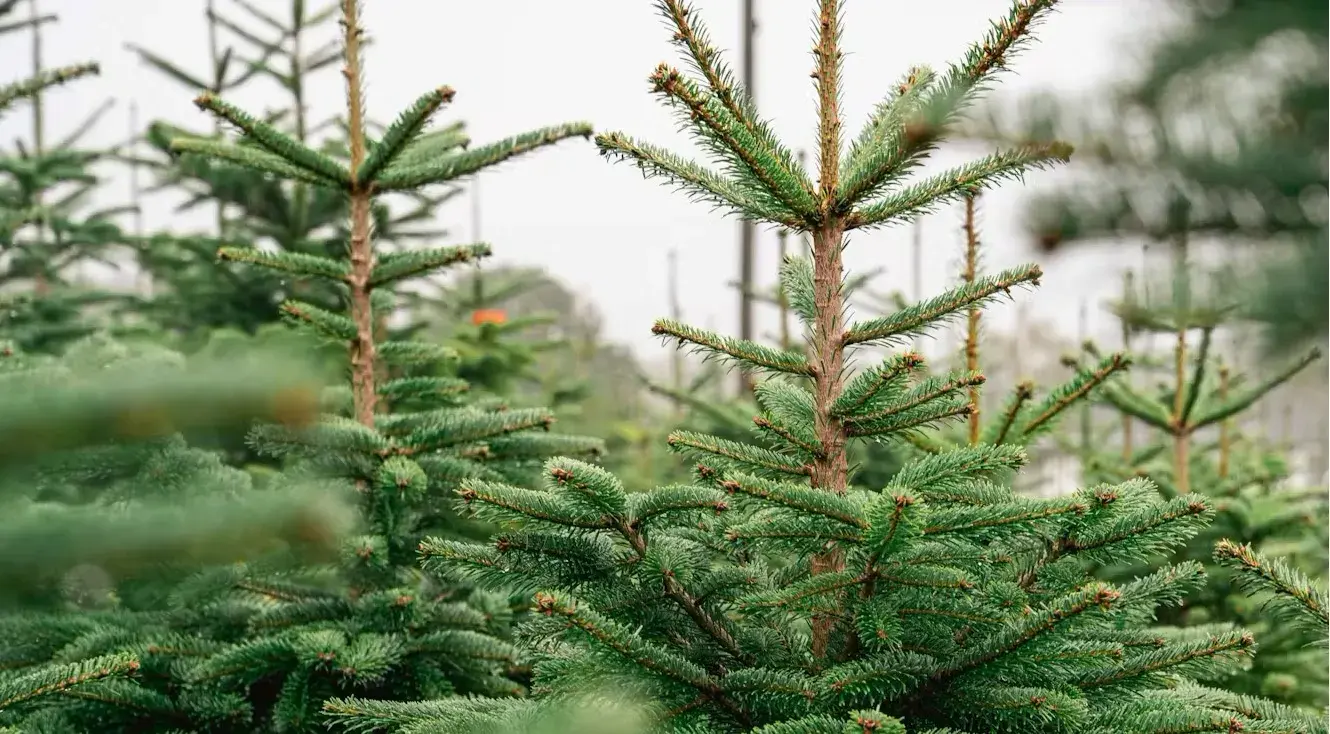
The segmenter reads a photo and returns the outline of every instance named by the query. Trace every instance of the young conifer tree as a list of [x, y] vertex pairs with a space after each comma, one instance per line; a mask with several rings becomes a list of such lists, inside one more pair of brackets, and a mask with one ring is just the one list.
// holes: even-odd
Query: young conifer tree
[[657, 5], [698, 73], [690, 76], [663, 63], [652, 76], [653, 91], [670, 103], [726, 172], [720, 173], [617, 132], [597, 136], [603, 152], [670, 180], [730, 212], [812, 235], [812, 259], [789, 259], [782, 284], [805, 329], [807, 350], [783, 351], [661, 319], [654, 333], [770, 376], [757, 386], [756, 439], [746, 442], [676, 431], [669, 444], [697, 461], [697, 481], [635, 494], [599, 467], [566, 458], [548, 462], [543, 492], [482, 481], [465, 482], [460, 495], [479, 515], [508, 525], [491, 545], [432, 539], [422, 545], [426, 567], [535, 591], [537, 612], [523, 636], [537, 657], [533, 701], [390, 704], [343, 698], [326, 706], [356, 731], [463, 731], [469, 718], [492, 722], [505, 709], [518, 721], [540, 704], [605, 686], [650, 701], [656, 731], [839, 734], [846, 732], [1148, 732], [1324, 729], [1315, 719], [1259, 701], [1250, 704], [1220, 692], [1176, 685], [1190, 674], [1243, 657], [1254, 641], [1243, 631], [1171, 639], [1145, 627], [1158, 605], [1174, 603], [1200, 579], [1197, 564], [1174, 565], [1118, 586], [1086, 577], [1083, 564], [1102, 558], [1149, 555], [1196, 531], [1210, 510], [1195, 497], [1164, 503], [1144, 480], [1091, 488], [1058, 499], [1028, 500], [989, 480], [1024, 463], [1023, 448], [971, 445], [909, 463], [882, 489], [851, 488], [846, 448], [854, 440], [892, 440], [903, 432], [969, 414], [968, 397], [957, 373], [910, 380], [919, 360], [911, 353], [893, 355], [850, 376], [848, 358], [857, 346], [898, 342], [1041, 276], [1033, 265], [983, 277], [894, 314], [849, 323], [844, 312], [842, 255], [847, 233], [908, 218], [1016, 174], [1066, 159], [1065, 146], [1033, 146], [994, 154], [968, 166], [913, 182], [904, 179], [940, 141], [966, 104], [1003, 69], [1055, 2], [1020, 0], [962, 60], [940, 73], [917, 67], [904, 77], [847, 151], [841, 141], [841, 2], [816, 2], [817, 181], [811, 180], [734, 84], [691, 7], [678, 0], [659, 0]]
[[191, 723], [203, 728], [235, 726], [212, 692], [183, 690], [172, 670], [180, 658], [215, 646], [200, 626], [218, 610], [170, 609], [163, 599], [200, 566], [282, 556], [304, 562], [327, 562], [348, 530], [349, 511], [322, 487], [280, 482], [256, 489], [245, 472], [223, 465], [215, 454], [188, 446], [175, 429], [217, 428], [262, 418], [311, 419], [315, 412], [318, 387], [286, 360], [192, 361], [162, 349], [123, 345], [98, 336], [77, 343], [59, 357], [23, 354], [7, 343], [0, 352], [0, 443], [0, 632], [6, 641], [0, 654], [0, 724], [35, 733], [79, 731], [161, 731]]
[[[1100, 399], [1130, 421], [1119, 425], [1119, 438], [1081, 458], [1091, 481], [1115, 482], [1134, 477], [1148, 477], [1166, 500], [1201, 493], [1215, 502], [1215, 521], [1176, 551], [1175, 559], [1210, 564], [1217, 543], [1226, 547], [1247, 546], [1283, 556], [1283, 564], [1324, 578], [1324, 550], [1308, 554], [1299, 547], [1307, 539], [1324, 542], [1327, 511], [1324, 489], [1287, 486], [1283, 453], [1243, 437], [1236, 424], [1248, 410], [1320, 357], [1315, 349], [1258, 380], [1245, 379], [1213, 353], [1216, 333], [1234, 324], [1231, 293], [1205, 284], [1180, 243], [1176, 248], [1171, 284], [1126, 292], [1114, 310], [1130, 331], [1163, 336], [1171, 342], [1170, 354], [1159, 365], [1162, 381], [1155, 387], [1118, 380], [1099, 393]], [[1162, 612], [1160, 622], [1187, 627], [1236, 623], [1252, 629], [1263, 643], [1251, 666], [1226, 679], [1225, 685], [1233, 690], [1316, 707], [1326, 706], [1326, 655], [1299, 626], [1272, 623], [1263, 606], [1248, 598], [1242, 575], [1230, 573], [1224, 563], [1209, 565], [1206, 584], [1177, 608]], [[1117, 564], [1103, 572], [1110, 578], [1127, 578], [1142, 571], [1139, 565]], [[1097, 353], [1092, 343], [1086, 353]]]
[[[1147, 42], [1140, 72], [1110, 87], [1087, 90], [1084, 96], [1045, 92], [1027, 97], [1020, 106], [979, 121], [974, 132], [983, 137], [1022, 140], [1056, 137], [1075, 142], [1086, 154], [1077, 160], [1089, 176], [1030, 198], [1025, 215], [1031, 229], [1049, 250], [1075, 248], [1129, 237], [1162, 240], [1189, 233], [1238, 253], [1255, 248], [1256, 258], [1241, 257], [1236, 285], [1246, 314], [1264, 325], [1267, 349], [1290, 352], [1325, 339], [1330, 322], [1327, 225], [1318, 207], [1305, 205], [1304, 193], [1327, 187], [1328, 120], [1325, 111], [1330, 95], [1323, 52], [1328, 43], [1326, 8], [1306, 0], [1213, 4], [1191, 0], [1165, 0], [1158, 7], [1185, 20]], [[1261, 78], [1264, 96], [1256, 103], [1234, 79]], [[1191, 209], [1185, 221], [1168, 215], [1179, 202]]]
[[414, 698], [466, 693], [505, 695], [518, 690], [523, 673], [505, 636], [513, 611], [508, 596], [422, 577], [416, 551], [423, 535], [465, 535], [445, 500], [463, 478], [518, 482], [537, 472], [544, 457], [565, 453], [598, 455], [600, 441], [548, 432], [555, 417], [547, 410], [510, 408], [494, 396], [468, 400], [466, 381], [431, 371], [456, 356], [437, 344], [386, 339], [378, 328], [392, 310], [392, 289], [411, 279], [488, 256], [490, 247], [481, 243], [394, 252], [379, 248], [374, 235], [379, 196], [450, 182], [557, 141], [591, 134], [585, 123], [562, 124], [462, 150], [454, 128], [425, 131], [431, 119], [455, 94], [449, 87], [434, 88], [411, 105], [379, 137], [368, 134], [362, 87], [360, 2], [345, 0], [340, 5], [349, 144], [346, 159], [316, 149], [206, 91], [196, 104], [240, 132], [239, 141], [179, 136], [171, 146], [184, 157], [234, 165], [270, 179], [306, 185], [323, 197], [345, 197], [350, 214], [342, 254], [224, 247], [222, 260], [262, 267], [289, 279], [318, 281], [321, 292], [340, 293], [340, 308], [289, 299], [281, 307], [290, 322], [344, 347], [349, 385], [327, 393], [324, 418], [308, 429], [261, 425], [250, 436], [257, 450], [286, 460], [285, 475], [322, 479], [329, 493], [347, 492], [361, 509], [361, 528], [334, 565], [278, 574], [259, 565], [218, 567], [183, 584], [170, 599], [175, 605], [226, 611], [216, 626], [231, 634], [207, 654], [180, 661], [177, 671], [185, 687], [218, 695], [257, 731], [320, 731], [319, 707], [325, 698], [354, 691], [382, 697]]
[[[203, 340], [210, 329], [225, 328], [251, 333], [281, 321], [283, 300], [292, 297], [326, 309], [339, 309], [338, 291], [319, 281], [293, 282], [284, 272], [216, 265], [216, 252], [222, 246], [262, 246], [302, 256], [340, 257], [348, 236], [348, 201], [342, 193], [301, 179], [279, 178], [228, 160], [181, 155], [171, 146], [178, 137], [220, 137], [225, 124], [215, 120], [210, 134], [156, 120], [143, 135], [150, 154], [132, 161], [157, 176], [155, 190], [184, 195], [181, 210], [214, 209], [216, 224], [210, 232], [156, 234], [137, 242], [138, 265], [152, 277], [154, 285], [147, 309], [154, 321], [179, 334]], [[211, 57], [205, 73], [197, 73], [141, 47], [132, 48], [147, 66], [194, 92], [204, 90], [227, 99], [264, 84], [276, 85], [283, 102], [257, 116], [302, 145], [345, 159], [348, 145], [345, 113], [320, 120], [313, 114], [309, 90], [320, 74], [337, 73], [342, 57], [337, 28], [341, 0], [316, 4], [300, 0], [288, 0], [285, 13], [273, 13], [251, 2], [209, 2], [206, 9]], [[378, 242], [409, 246], [446, 235], [433, 224], [439, 205], [461, 192], [456, 186], [437, 186], [428, 191], [396, 190], [395, 197], [402, 206], [390, 207], [385, 199], [376, 201], [371, 213]], [[457, 149], [465, 148], [469, 139], [459, 122], [435, 132], [437, 144], [447, 140]], [[383, 130], [364, 119], [367, 129]]]
[[[14, 150], [0, 150], [0, 287], [7, 291], [0, 299], [0, 334], [24, 351], [58, 352], [65, 346], [107, 325], [122, 299], [113, 294], [91, 290], [71, 282], [70, 269], [90, 260], [105, 258], [108, 249], [119, 242], [122, 235], [112, 219], [121, 209], [92, 209], [87, 206], [89, 195], [103, 183], [95, 168], [108, 151], [87, 149], [82, 140], [110, 105], [101, 106], [62, 137], [51, 141], [49, 120], [43, 110], [43, 95], [49, 88], [98, 72], [98, 65], [90, 63], [50, 69], [43, 65], [41, 35], [43, 26], [58, 20], [54, 15], [40, 14], [35, 3], [26, 4], [34, 11], [26, 18], [19, 17], [19, 0], [0, 0], [0, 37], [21, 32], [30, 33], [33, 52], [33, 77], [0, 88], [0, 118], [13, 114], [16, 101], [25, 101], [31, 114], [31, 134], [17, 141]], [[6, 58], [18, 58], [9, 49]]]

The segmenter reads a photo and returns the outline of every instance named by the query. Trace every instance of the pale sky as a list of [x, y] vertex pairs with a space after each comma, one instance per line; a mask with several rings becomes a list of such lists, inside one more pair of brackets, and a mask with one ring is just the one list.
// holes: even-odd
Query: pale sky
[[[646, 78], [659, 61], [679, 61], [650, 0], [365, 0], [364, 20], [376, 44], [366, 51], [369, 108], [373, 118], [386, 121], [431, 86], [446, 84], [458, 90], [456, 100], [438, 119], [465, 121], [474, 141], [483, 142], [551, 123], [587, 119], [599, 130], [618, 130], [686, 152], [693, 150], [668, 111], [647, 93]], [[721, 217], [622, 164], [612, 165], [597, 156], [593, 143], [578, 139], [504, 165], [483, 178], [483, 234], [502, 262], [543, 266], [596, 304], [604, 315], [608, 338], [629, 343], [645, 357], [661, 354], [648, 332], [653, 318], [666, 314], [666, 253], [678, 248], [686, 320], [732, 332], [737, 329], [737, 294], [724, 284], [737, 276], [736, 222]], [[201, 0], [40, 0], [41, 10], [62, 16], [44, 32], [47, 65], [97, 59], [103, 75], [49, 95], [50, 137], [60, 137], [105, 96], [121, 100], [89, 141], [110, 143], [127, 137], [129, 100], [136, 101], [142, 121], [162, 118], [203, 131], [210, 121], [190, 103], [192, 93], [139, 64], [124, 44], [139, 44], [202, 76], [208, 56]], [[913, 63], [943, 68], [1009, 6], [1005, 0], [848, 0], [844, 107], [852, 136], [891, 83]], [[1146, 0], [1067, 0], [995, 93], [1009, 96], [1043, 87], [1082, 92], [1131, 70], [1139, 38], [1157, 30]], [[815, 127], [810, 49], [813, 1], [758, 0], [758, 106], [793, 147], [810, 147]], [[1082, 301], [1091, 302], [1091, 325], [1107, 332], [1112, 324], [1099, 305], [1117, 292], [1121, 268], [1139, 264], [1139, 255], [1119, 248], [1097, 248], [1043, 262], [1047, 277], [1038, 292], [1017, 296], [1029, 303], [1032, 317], [1073, 333]], [[1013, 184], [983, 200], [987, 266], [996, 269], [1035, 259], [1014, 217], [1023, 189]], [[879, 289], [909, 288], [909, 228], [855, 235], [846, 257], [851, 268], [887, 267]], [[959, 213], [954, 208], [925, 219], [924, 288], [930, 296], [951, 283], [960, 249]], [[735, 51], [728, 57], [737, 69], [739, 0], [696, 0], [718, 45]], [[341, 109], [341, 78], [332, 70], [317, 76], [310, 89], [315, 120]], [[1, 78], [22, 76], [29, 66], [26, 42], [14, 34], [0, 39]], [[160, 201], [147, 210], [147, 227], [206, 228], [206, 217], [180, 218]], [[459, 198], [442, 211], [458, 242], [470, 239], [470, 206]], [[255, 111], [284, 104], [281, 90], [267, 83], [234, 101]], [[774, 273], [777, 247], [773, 232], [759, 233], [759, 273]], [[28, 135], [28, 114], [20, 110], [0, 121], [0, 140]], [[290, 0], [250, 0], [275, 16], [289, 15]], [[1016, 308], [1005, 304], [992, 311], [988, 323], [1009, 324]], [[1056, 183], [1056, 175], [1036, 174], [1026, 181], [1031, 187]], [[942, 161], [954, 164], [971, 155], [950, 153]], [[103, 202], [127, 194], [112, 189]]]

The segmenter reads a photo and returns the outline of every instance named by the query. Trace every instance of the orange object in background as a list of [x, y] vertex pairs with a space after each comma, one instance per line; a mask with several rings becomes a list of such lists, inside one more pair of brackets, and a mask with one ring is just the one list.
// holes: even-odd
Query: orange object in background
[[502, 309], [477, 309], [472, 312], [471, 320], [473, 324], [478, 326], [489, 323], [498, 324], [502, 324], [506, 322], [506, 311]]

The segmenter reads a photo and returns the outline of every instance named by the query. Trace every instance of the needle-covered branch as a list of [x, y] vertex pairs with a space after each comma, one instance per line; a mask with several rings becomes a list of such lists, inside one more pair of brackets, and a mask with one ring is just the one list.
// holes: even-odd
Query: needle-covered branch
[[1317, 348], [1311, 350], [1299, 359], [1294, 361], [1252, 386], [1233, 395], [1223, 402], [1194, 417], [1191, 425], [1198, 426], [1212, 425], [1229, 418], [1254, 404], [1274, 389], [1288, 381], [1321, 357], [1321, 351]]
[[1069, 162], [1072, 150], [1069, 145], [1056, 144], [1036, 145], [993, 154], [986, 158], [903, 187], [881, 199], [861, 206], [848, 218], [847, 228], [862, 229], [890, 223], [907, 222], [934, 211], [948, 203], [974, 196], [1006, 180], [1023, 180], [1024, 174]]
[[743, 367], [762, 369], [793, 375], [811, 375], [813, 368], [805, 354], [797, 351], [782, 351], [752, 341], [734, 338], [696, 328], [667, 319], [659, 319], [652, 328], [653, 334], [668, 340], [677, 340], [679, 347], [690, 345], [697, 351], [703, 352], [707, 357], [724, 359]]
[[0, 113], [4, 112], [18, 100], [30, 98], [51, 87], [60, 85], [76, 79], [101, 73], [97, 63], [85, 63], [41, 72], [25, 80], [10, 83], [0, 86]]
[[350, 175], [345, 166], [328, 156], [309, 147], [267, 123], [220, 99], [211, 93], [205, 92], [195, 99], [196, 106], [231, 124], [242, 134], [244, 140], [253, 143], [293, 166], [308, 172], [311, 176], [345, 186], [349, 185]]
[[795, 181], [807, 195], [804, 199], [811, 199], [813, 187], [792, 151], [781, 143], [765, 121], [761, 120], [746, 90], [739, 85], [720, 57], [719, 51], [712, 46], [706, 29], [695, 11], [688, 3], [677, 0], [657, 0], [658, 10], [673, 24], [677, 31], [673, 38], [674, 44], [686, 50], [698, 73], [705, 82], [708, 90], [753, 139], [754, 147], [761, 148], [765, 158], [773, 162], [779, 178], [786, 182]]
[[[873, 224], [906, 217], [994, 180], [1066, 158], [1063, 146], [1016, 150], [912, 187], [904, 180], [1055, 4], [1052, 0], [1015, 0], [1007, 17], [943, 75], [913, 69], [846, 152], [842, 140], [842, 2], [816, 0], [813, 45], [818, 167], [815, 189], [730, 78], [688, 6], [659, 0], [675, 43], [690, 59], [696, 78], [662, 64], [653, 77], [653, 91], [671, 105], [721, 172], [715, 173], [615, 132], [596, 138], [603, 155], [631, 162], [730, 213], [810, 235], [810, 257], [781, 263], [781, 291], [806, 329], [802, 350], [777, 350], [661, 319], [653, 333], [721, 360], [770, 374], [756, 386], [751, 441], [679, 429], [667, 442], [694, 462], [695, 481], [653, 489], [627, 486], [599, 467], [565, 461], [547, 462], [540, 490], [475, 478], [465, 483], [464, 501], [500, 530], [489, 544], [432, 536], [419, 545], [426, 569], [498, 590], [535, 591], [536, 613], [517, 635], [532, 659], [533, 701], [485, 719], [496, 727], [529, 721], [542, 707], [590, 691], [639, 691], [657, 715], [647, 725], [651, 732], [834, 734], [849, 731], [979, 732], [1149, 734], [1205, 729], [1198, 721], [1267, 731], [1290, 723], [1280, 715], [1231, 711], [1204, 698], [1175, 718], [1176, 704], [1147, 703], [1186, 677], [1230, 669], [1251, 647], [1245, 631], [1168, 635], [1150, 627], [1154, 614], [1178, 606], [1197, 585], [1199, 567], [1181, 563], [1118, 585], [1094, 576], [1108, 559], [1158, 559], [1201, 529], [1213, 511], [1195, 495], [1167, 501], [1145, 480], [1107, 483], [1048, 500], [1022, 497], [1010, 485], [1027, 460], [1025, 439], [1049, 429], [1071, 401], [1111, 385], [1128, 360], [1111, 354], [1037, 402], [1027, 390], [1000, 424], [997, 444], [943, 445], [868, 486], [858, 486], [848, 447], [863, 439], [898, 446], [974, 409], [968, 392], [983, 380], [978, 370], [928, 376], [917, 353], [879, 355], [856, 373], [852, 352], [918, 335], [1042, 276], [1032, 265], [981, 278], [893, 314], [845, 325], [849, 282], [842, 256], [857, 204], [874, 201]], [[346, 702], [342, 725], [383, 720], [388, 711]], [[448, 705], [426, 727], [457, 731], [469, 714]]]
[[1234, 570], [1239, 584], [1249, 593], [1270, 594], [1266, 607], [1269, 611], [1296, 624], [1325, 641], [1330, 623], [1330, 614], [1325, 591], [1299, 571], [1277, 559], [1269, 558], [1254, 551], [1249, 545], [1223, 540], [1215, 546], [1215, 560]]
[[845, 345], [876, 343], [881, 344], [894, 343], [937, 328], [953, 317], [972, 307], [979, 306], [1002, 295], [1009, 295], [1012, 288], [1023, 286], [1037, 286], [1043, 272], [1038, 266], [1030, 265], [1004, 271], [996, 275], [979, 278], [970, 283], [965, 283], [946, 293], [890, 315], [852, 324], [847, 328], [842, 339]]
[[511, 159], [574, 137], [589, 138], [593, 131], [589, 123], [569, 123], [523, 133], [489, 144], [434, 158], [413, 155], [410, 146], [403, 151], [404, 160], [388, 164], [374, 180], [375, 188], [382, 191], [398, 191], [414, 189], [428, 185], [457, 180]]
[[434, 114], [445, 104], [451, 100], [455, 93], [450, 87], [439, 87], [421, 96], [390, 125], [372, 148], [361, 166], [354, 172], [356, 181], [362, 185], [372, 183], [382, 169], [397, 158], [407, 146], [417, 139]]

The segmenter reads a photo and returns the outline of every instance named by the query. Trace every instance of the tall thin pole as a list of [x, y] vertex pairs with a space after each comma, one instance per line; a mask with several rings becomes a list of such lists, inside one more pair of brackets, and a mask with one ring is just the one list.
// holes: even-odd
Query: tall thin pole
[[130, 171], [130, 195], [133, 208], [133, 230], [136, 237], [143, 235], [143, 215], [141, 207], [141, 196], [140, 165], [137, 157], [138, 143], [139, 114], [137, 101], [130, 101], [128, 123], [129, 127]]
[[[473, 243], [481, 243], [481, 220], [480, 177], [478, 173], [472, 180], [471, 189], [471, 237]], [[483, 308], [484, 288], [484, 282], [479, 262], [477, 262], [473, 285], [474, 310]]]
[[[740, 222], [740, 289], [739, 330], [741, 339], [750, 340], [754, 339], [754, 305], [753, 300], [755, 280], [755, 224], [745, 219]], [[755, 101], [755, 61], [754, 46], [756, 27], [754, 16], [755, 0], [743, 0], [741, 23], [742, 82], [750, 98]], [[740, 396], [752, 388], [751, 376], [740, 371]]]
[[[922, 280], [922, 219], [916, 219], [913, 226], [912, 259], [912, 294], [916, 303], [921, 302], [924, 298]], [[914, 343], [914, 349], [917, 354], [922, 348], [922, 336], [916, 336]]]
[[1023, 380], [1025, 369], [1023, 358], [1025, 350], [1025, 341], [1029, 326], [1029, 316], [1028, 301], [1023, 300], [1017, 305], [1015, 314], [1016, 326], [1015, 333], [1011, 341], [1012, 349], [1011, 360], [1012, 370], [1017, 381]]
[[[128, 123], [129, 129], [128, 141], [130, 156], [129, 176], [130, 198], [133, 210], [132, 223], [134, 237], [140, 242], [144, 232], [144, 220], [142, 208], [142, 191], [140, 178], [141, 172], [138, 158], [139, 146], [139, 113], [137, 101], [130, 101]], [[150, 270], [144, 269], [139, 271], [139, 290], [146, 296], [152, 296], [152, 275]]]
[[[980, 241], [976, 224], [976, 196], [967, 196], [965, 200], [965, 216], [963, 229], [965, 237], [965, 257], [963, 277], [965, 282], [972, 283], [977, 279]], [[981, 311], [976, 307], [971, 307], [967, 314], [967, 326], [965, 340], [965, 362], [967, 371], [976, 373], [979, 369], [979, 328]], [[980, 432], [979, 390], [975, 384], [970, 386], [968, 396], [972, 410], [968, 418], [969, 427], [968, 438], [970, 445], [978, 444]]]
[[[1128, 413], [1123, 413], [1121, 417], [1122, 445], [1122, 456], [1124, 463], [1130, 464], [1134, 453], [1133, 436], [1133, 419]], [[1123, 277], [1123, 286], [1122, 303], [1125, 310], [1129, 310], [1135, 299], [1134, 280], [1134, 272], [1128, 268]], [[1121, 340], [1123, 349], [1126, 353], [1131, 351], [1133, 333], [1127, 312], [1121, 319]], [[1130, 373], [1123, 379], [1130, 380]]]
[[[218, 18], [216, 12], [214, 0], [207, 0], [205, 7], [205, 15], [207, 23], [207, 32], [210, 64], [213, 68], [213, 87], [211, 91], [215, 94], [221, 94], [224, 86], [223, 71], [221, 59]], [[219, 198], [215, 204], [215, 218], [218, 236], [224, 239], [227, 235], [228, 208], [226, 203]], [[223, 130], [220, 118], [213, 116], [212, 124], [214, 134], [220, 136]]]
[[[1080, 413], [1080, 435], [1082, 455], [1088, 455], [1092, 444], [1092, 418], [1090, 401], [1082, 401]], [[1080, 305], [1078, 317], [1078, 331], [1079, 341], [1082, 346], [1089, 338], [1089, 303], [1083, 300]]]
[[[35, 77], [43, 72], [43, 48], [41, 28], [42, 20], [40, 16], [37, 0], [29, 0], [29, 6], [31, 22], [31, 54], [32, 72]], [[45, 151], [44, 103], [42, 93], [38, 91], [30, 96], [30, 104], [32, 113], [33, 153], [34, 159], [40, 159]], [[41, 296], [47, 293], [49, 286], [44, 255], [37, 255], [40, 261], [34, 279], [34, 290], [37, 296]], [[45, 243], [47, 218], [43, 212], [36, 223], [38, 248]], [[40, 210], [43, 204], [41, 191], [34, 193], [33, 204]]]
[[[1220, 422], [1219, 431], [1218, 475], [1220, 479], [1226, 479], [1229, 475], [1231, 419], [1226, 418]], [[1219, 369], [1219, 395], [1221, 403], [1227, 401], [1229, 393], [1229, 382], [1230, 376], [1227, 364], [1220, 364]]]
[[[776, 287], [776, 296], [779, 319], [779, 337], [781, 349], [788, 351], [792, 346], [792, 338], [789, 320], [789, 302], [783, 284], [778, 277]], [[782, 267], [787, 256], [788, 246], [788, 232], [782, 228], [777, 234], [778, 242], [778, 253], [779, 261]]]
[[[31, 24], [31, 58], [33, 75], [37, 75], [44, 71], [43, 66], [43, 46], [41, 28], [41, 20], [37, 0], [29, 0], [29, 4]], [[38, 93], [31, 95], [30, 100], [32, 115], [34, 155], [40, 157], [44, 151], [44, 107], [42, 94]]]
[[1185, 232], [1178, 234], [1174, 250], [1174, 310], [1177, 328], [1174, 355], [1174, 404], [1173, 409], [1174, 439], [1174, 479], [1177, 494], [1188, 494], [1190, 489], [1189, 463], [1190, 459], [1189, 432], [1184, 424], [1183, 415], [1185, 405], [1187, 352], [1188, 347], [1187, 338], [1191, 305], [1187, 266], [1188, 243]]
[[[682, 307], [679, 295], [678, 270], [678, 253], [676, 249], [671, 249], [668, 254], [668, 280], [667, 284], [670, 314], [672, 319], [682, 321]], [[683, 390], [683, 351], [675, 348], [671, 353], [671, 386], [676, 392]], [[683, 406], [676, 401], [675, 407], [676, 415], [682, 415]]]

